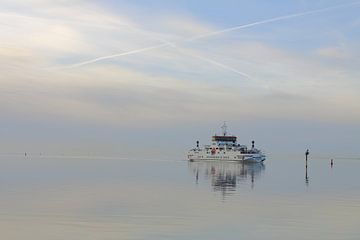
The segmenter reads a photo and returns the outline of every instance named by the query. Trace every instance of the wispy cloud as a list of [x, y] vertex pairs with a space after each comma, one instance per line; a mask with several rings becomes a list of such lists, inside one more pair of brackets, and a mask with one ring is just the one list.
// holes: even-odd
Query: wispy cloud
[[[134, 54], [142, 52], [160, 48], [171, 45], [179, 44], [183, 42], [193, 41], [206, 38], [217, 35], [242, 29], [254, 27], [258, 25], [266, 24], [274, 22], [281, 21], [294, 18], [302, 17], [308, 15], [316, 14], [338, 9], [340, 8], [349, 7], [360, 4], [360, 2], [354, 2], [349, 4], [342, 4], [320, 9], [293, 14], [282, 16], [272, 18], [251, 23], [237, 26], [224, 29], [207, 33], [184, 39], [178, 42], [168, 42], [164, 44], [157, 45], [139, 49], [137, 49], [122, 53], [114, 54], [97, 58], [74, 64], [70, 67], [75, 67], [82, 66], [88, 64], [93, 63], [107, 59]], [[224, 67], [230, 70], [235, 70], [222, 64], [217, 64]], [[216, 63], [213, 60], [212, 63]], [[205, 58], [202, 59], [205, 60]]]
[[343, 49], [339, 47], [325, 47], [317, 50], [316, 53], [320, 56], [335, 59], [345, 59], [350, 58], [350, 53], [345, 49]]
[[[137, 123], [152, 125], [167, 122], [176, 123], [209, 119], [214, 115], [214, 108], [219, 115], [235, 119], [270, 117], [278, 117], [288, 113], [295, 119], [320, 119], [326, 116], [333, 121], [359, 121], [360, 115], [353, 111], [360, 101], [358, 94], [357, 70], [346, 66], [319, 61], [289, 48], [253, 39], [233, 41], [224, 35], [224, 41], [215, 42], [195, 41], [194, 34], [199, 39], [245, 28], [249, 29], [258, 25], [342, 8], [350, 5], [346, 4], [328, 8], [279, 17], [216, 31], [215, 25], [174, 14], [172, 20], [168, 22], [161, 16], [154, 16], [154, 22], [141, 24], [128, 15], [115, 15], [83, 1], [65, 3], [38, 2], [40, 8], [29, 11], [9, 9], [0, 14], [1, 31], [0, 60], [1, 80], [1, 101], [0, 106], [4, 113], [25, 115], [30, 118], [51, 118], [123, 125], [131, 125]], [[319, 44], [320, 54], [338, 54], [322, 48], [330, 45]], [[159, 33], [142, 27], [156, 22]], [[165, 32], [174, 25], [172, 33]], [[46, 66], [56, 66], [52, 70]], [[294, 111], [294, 103], [299, 110]]]

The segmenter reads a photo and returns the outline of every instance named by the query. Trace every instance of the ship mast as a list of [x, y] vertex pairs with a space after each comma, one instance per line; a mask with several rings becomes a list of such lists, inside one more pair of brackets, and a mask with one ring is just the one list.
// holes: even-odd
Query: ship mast
[[221, 128], [222, 130], [223, 136], [226, 136], [227, 134], [227, 126], [225, 121]]

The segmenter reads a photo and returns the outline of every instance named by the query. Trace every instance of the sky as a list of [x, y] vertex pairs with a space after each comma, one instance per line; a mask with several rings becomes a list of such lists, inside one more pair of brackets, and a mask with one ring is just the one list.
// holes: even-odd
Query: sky
[[360, 14], [360, 1], [311, 0], [285, 1], [244, 1], [226, 0], [222, 1], [196, 0], [171, 1], [159, 0], [108, 1], [58, 0], [2, 0], [0, 10], [0, 153], [37, 153], [60, 154], [171, 157], [182, 157], [197, 140], [205, 144], [215, 132], [220, 132], [220, 127], [225, 120], [228, 124], [230, 132], [239, 136], [240, 143], [249, 144], [252, 139], [269, 154], [282, 152], [301, 153], [307, 148], [318, 154], [359, 156], [360, 128]]

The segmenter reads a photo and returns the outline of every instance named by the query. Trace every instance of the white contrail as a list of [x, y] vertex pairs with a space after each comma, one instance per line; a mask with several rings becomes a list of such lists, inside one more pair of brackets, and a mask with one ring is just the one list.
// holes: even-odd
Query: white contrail
[[360, 2], [352, 2], [354, 3], [347, 4], [343, 4], [325, 8], [321, 9], [315, 10], [299, 13], [282, 16], [264, 20], [251, 23], [237, 26], [216, 31], [186, 39], [186, 40], [183, 41], [192, 41], [220, 34], [237, 30], [251, 27], [268, 23], [275, 22], [288, 19], [295, 18], [308, 15], [324, 12], [344, 7], [347, 7], [355, 5], [360, 4]]
[[[308, 15], [329, 11], [340, 8], [347, 7], [355, 5], [360, 4], [360, 2], [353, 2], [353, 3], [337, 5], [330, 7], [299, 13], [288, 15], [273, 18], [246, 24], [224, 29], [222, 30], [216, 31], [201, 35], [196, 36], [182, 40], [184, 42], [192, 41], [224, 33], [255, 26], [288, 19], [295, 18]], [[152, 46], [144, 48], [132, 50], [127, 52], [100, 57], [96, 58], [86, 61], [71, 65], [64, 68], [73, 68], [82, 66], [104, 60], [118, 57], [128, 55], [139, 53], [161, 48], [168, 46], [175, 46], [176, 43], [166, 41], [165, 43]]]
[[202, 60], [213, 64], [228, 70], [240, 75], [249, 79], [251, 79], [251, 77], [249, 75], [234, 68], [224, 64], [211, 59], [207, 58], [197, 55], [193, 55], [193, 56], [198, 58]]
[[[167, 41], [167, 40], [160, 38], [157, 37], [156, 39], [164, 43], [164, 45], [171, 46], [171, 47], [176, 49], [179, 52], [183, 54], [189, 55], [193, 57], [197, 58], [201, 60], [212, 64], [228, 70], [235, 73], [247, 78], [250, 79], [250, 77], [249, 75], [229, 66], [211, 59], [198, 55], [193, 54], [188, 52], [189, 51], [179, 51], [181, 50], [175, 43]], [[145, 33], [143, 34], [149, 35], [148, 32], [142, 30], [134, 27], [133, 28], [140, 32]]]
[[[121, 53], [109, 55], [101, 57], [96, 58], [78, 63], [68, 66], [64, 67], [65, 69], [70, 68], [74, 68], [86, 65], [100, 61], [108, 59], [110, 59], [122, 56], [130, 55], [134, 54], [148, 51], [169, 46], [174, 47], [176, 47], [175, 43], [162, 39], [161, 39], [157, 37], [156, 40], [157, 40], [164, 43], [160, 44], [144, 48], [138, 49], [133, 50]], [[145, 31], [141, 29], [131, 26], [131, 28], [135, 29], [135, 30], [144, 34], [149, 35], [148, 32]]]
[[161, 44], [149, 47], [133, 50], [130, 51], [117, 54], [109, 55], [101, 57], [96, 58], [86, 61], [71, 65], [64, 68], [74, 68], [97, 62], [100, 61], [108, 59], [116, 58], [117, 57], [124, 56], [147, 51], [154, 49], [161, 48], [167, 46], [173, 46], [173, 44], [169, 43], [165, 43]]
[[212, 64], [228, 70], [235, 73], [240, 75], [249, 79], [251, 79], [251, 77], [249, 75], [234, 68], [224, 64], [208, 58], [201, 56], [192, 54], [187, 52], [181, 51], [181, 53], [184, 53], [193, 57], [198, 58], [202, 60]]

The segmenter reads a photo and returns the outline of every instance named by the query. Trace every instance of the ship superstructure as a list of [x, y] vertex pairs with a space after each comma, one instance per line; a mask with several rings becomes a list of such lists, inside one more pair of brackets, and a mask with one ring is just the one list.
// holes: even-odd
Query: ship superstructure
[[199, 141], [197, 141], [196, 148], [192, 149], [188, 152], [188, 160], [193, 161], [209, 160], [232, 161], [242, 161], [257, 162], [261, 162], [265, 160], [265, 156], [259, 149], [255, 148], [255, 143], [253, 140], [251, 148], [247, 148], [247, 145], [242, 145], [237, 142], [237, 137], [232, 135], [228, 135], [226, 122], [222, 127], [222, 134], [212, 136], [212, 143], [208, 145], [204, 145], [203, 147], [199, 147]]

